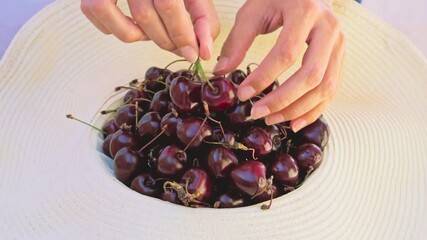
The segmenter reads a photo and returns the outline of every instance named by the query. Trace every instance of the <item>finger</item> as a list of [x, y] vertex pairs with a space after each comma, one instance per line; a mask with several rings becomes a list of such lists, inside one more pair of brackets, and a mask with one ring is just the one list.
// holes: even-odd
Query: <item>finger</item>
[[[330, 35], [325, 35], [326, 32], [319, 28], [314, 28], [309, 40], [309, 46], [304, 56], [301, 68], [280, 86], [280, 87], [268, 94], [254, 105], [252, 109], [251, 116], [256, 119], [260, 118], [285, 108], [309, 91], [319, 85], [322, 80], [329, 62], [329, 60], [335, 41], [336, 36], [329, 34]], [[266, 87], [270, 84], [270, 80], [259, 80], [261, 79], [266, 79], [269, 77], [262, 77], [257, 81], [259, 81], [258, 86]], [[268, 72], [267, 65], [262, 65], [263, 69], [260, 69], [261, 65], [253, 73], [259, 71]], [[244, 81], [252, 81], [253, 78], [248, 79], [252, 74]], [[274, 63], [274, 59], [268, 62]], [[326, 38], [325, 36], [331, 36], [331, 38]], [[276, 74], [271, 77], [276, 77]], [[243, 82], [241, 86], [246, 82]]]
[[268, 125], [271, 125], [299, 118], [308, 112], [312, 109], [315, 108], [318, 103], [332, 98], [332, 96], [336, 94], [336, 91], [341, 80], [342, 66], [343, 66], [344, 50], [343, 38], [340, 37], [340, 40], [336, 43], [333, 51], [331, 56], [329, 64], [322, 82], [319, 86], [310, 91], [284, 109], [272, 114], [268, 115], [265, 120]]
[[176, 47], [169, 37], [166, 29], [160, 17], [156, 11], [154, 5], [153, 0], [128, 0], [128, 2], [131, 14], [134, 20], [138, 25], [146, 34], [149, 38], [153, 41], [161, 48], [168, 51], [175, 51]]
[[306, 126], [312, 123], [321, 116], [321, 115], [324, 111], [328, 105], [330, 101], [329, 100], [320, 103], [314, 108], [302, 116], [296, 119], [291, 121], [290, 126], [294, 132], [297, 132]]
[[239, 11], [236, 16], [235, 24], [233, 26], [222, 48], [219, 60], [215, 67], [213, 71], [215, 75], [222, 75], [234, 69], [241, 63], [245, 56], [249, 48], [252, 44], [255, 38], [258, 34], [261, 25], [262, 15], [256, 15], [257, 11], [253, 11], [252, 7], [248, 5], [244, 5]]
[[144, 38], [143, 32], [141, 30], [131, 19], [124, 15], [116, 5], [114, 0], [93, 0], [90, 7], [92, 13], [100, 23], [104, 26], [113, 34], [122, 41], [127, 42], [132, 42], [139, 41]]
[[105, 34], [112, 34], [92, 13], [91, 8], [91, 1], [89, 0], [82, 0], [81, 3], [80, 7], [82, 12], [92, 23], [96, 28]]
[[177, 48], [178, 52], [188, 61], [192, 63], [196, 61], [198, 57], [198, 50], [197, 41], [194, 32], [191, 20], [186, 9], [183, 1], [159, 0], [154, 0], [154, 5], [157, 12], [161, 18], [165, 26], [170, 39], [174, 43]]
[[217, 37], [220, 30], [220, 26], [217, 14], [212, 0], [184, 0], [186, 8], [190, 15], [193, 22], [194, 27], [194, 31], [199, 44], [199, 51], [200, 57], [204, 60], [209, 60], [212, 56], [213, 42]]

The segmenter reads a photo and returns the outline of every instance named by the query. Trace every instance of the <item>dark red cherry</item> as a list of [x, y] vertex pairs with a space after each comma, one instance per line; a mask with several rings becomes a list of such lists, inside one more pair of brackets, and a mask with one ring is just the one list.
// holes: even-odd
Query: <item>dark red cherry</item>
[[130, 181], [138, 167], [139, 155], [129, 147], [122, 147], [117, 153], [114, 158], [114, 172], [117, 179], [126, 184]]
[[174, 191], [165, 191], [167, 192], [162, 192], [160, 195], [160, 199], [162, 199], [162, 200], [177, 204], [182, 205], [182, 204], [178, 197], [176, 192]]
[[164, 84], [166, 77], [172, 72], [169, 70], [156, 67], [150, 67], [147, 71], [145, 75], [145, 87], [150, 90], [154, 92], [156, 92], [166, 88], [166, 84]]
[[314, 122], [302, 129], [296, 134], [302, 138], [302, 142], [309, 142], [315, 144], [321, 148], [322, 149], [326, 147], [329, 137], [329, 127], [327, 123], [322, 116]]
[[155, 197], [159, 195], [161, 191], [161, 187], [156, 185], [159, 185], [153, 177], [148, 173], [141, 173], [141, 174], [134, 178], [131, 184], [131, 189], [144, 195]]
[[236, 156], [233, 151], [225, 147], [221, 146], [213, 146], [208, 153], [207, 157], [207, 161], [209, 168], [215, 178], [223, 178], [228, 177], [229, 174], [233, 167], [237, 165], [238, 164], [238, 160]]
[[188, 147], [190, 148], [199, 147], [204, 139], [212, 135], [212, 131], [210, 126], [203, 121], [202, 119], [194, 117], [190, 117], [184, 119], [177, 124], [177, 135], [178, 137], [184, 145], [190, 144]]
[[163, 72], [163, 68], [155, 67], [151, 67], [149, 68], [148, 68], [145, 74], [145, 79], [147, 80], [151, 80], [159, 78], [162, 74]]
[[108, 135], [115, 133], [119, 128], [115, 123], [115, 121], [116, 120], [112, 119], [111, 120], [104, 124], [104, 125], [102, 129], [106, 134], [105, 133], [105, 138]]
[[222, 131], [219, 127], [216, 127], [212, 129], [212, 135], [209, 139], [209, 141], [225, 143], [230, 145], [234, 145], [235, 143], [235, 139], [236, 135], [233, 131], [226, 129], [224, 131], [224, 135]]
[[279, 150], [281, 148], [282, 142], [281, 137], [282, 139], [282, 135], [278, 127], [274, 125], [272, 125], [265, 128], [265, 129], [269, 135], [271, 140], [272, 140], [272, 146], [273, 146], [272, 150], [275, 151]]
[[161, 121], [161, 128], [166, 130], [165, 131], [164, 134], [170, 137], [175, 137], [177, 133], [177, 125], [182, 119], [176, 116], [175, 115], [175, 114], [171, 112], [164, 115], [164, 116]]
[[215, 203], [215, 207], [220, 208], [231, 208], [245, 206], [245, 200], [240, 194], [236, 193], [230, 193], [225, 193], [220, 195]]
[[142, 117], [138, 123], [137, 128], [138, 134], [144, 142], [145, 141], [150, 140], [159, 134], [161, 130], [160, 121], [161, 123], [161, 118], [158, 112], [148, 112]]
[[169, 104], [171, 101], [170, 97], [169, 92], [168, 90], [162, 90], [157, 92], [156, 93], [153, 97], [149, 108], [151, 112], [152, 111], [158, 112], [161, 116], [164, 116], [168, 111]]
[[294, 186], [298, 184], [299, 176], [299, 168], [296, 161], [295, 161], [293, 157], [286, 153], [283, 153], [275, 157], [270, 166], [270, 170], [273, 176], [274, 176], [274, 180], [288, 186]]
[[272, 141], [267, 131], [259, 127], [253, 127], [243, 139], [243, 144], [249, 148], [250, 148], [254, 149], [257, 156], [265, 156], [269, 154], [273, 149]]
[[211, 181], [207, 173], [203, 170], [199, 168], [190, 168], [190, 169], [186, 171], [182, 177], [181, 182], [181, 183], [184, 187], [188, 182], [188, 192], [191, 194], [195, 194], [198, 196], [196, 200], [206, 203], [210, 201], [213, 193], [212, 189], [213, 190]]
[[206, 102], [209, 106], [209, 110], [213, 112], [224, 111], [232, 107], [236, 104], [237, 100], [237, 89], [233, 82], [226, 78], [222, 77], [216, 77], [209, 79], [209, 83], [207, 82], [203, 83], [201, 91], [201, 100]]
[[238, 69], [230, 73], [227, 77], [229, 79], [235, 84], [238, 85], [240, 85], [247, 76], [245, 72], [241, 70]]
[[306, 171], [310, 170], [312, 166], [313, 170], [317, 168], [321, 163], [323, 158], [323, 155], [321, 149], [316, 145], [311, 143], [307, 143], [298, 147], [295, 154], [295, 159], [300, 169]]
[[177, 77], [181, 76], [186, 77], [190, 79], [194, 77], [193, 76], [195, 73], [193, 71], [185, 69], [184, 69], [172, 73], [167, 76], [165, 82], [170, 86], [173, 80]]
[[174, 79], [171, 84], [169, 91], [171, 99], [175, 107], [179, 112], [186, 113], [192, 113], [197, 110], [200, 103], [200, 93], [202, 85], [200, 82], [195, 82], [188, 78], [180, 76]]
[[114, 158], [116, 154], [120, 149], [124, 147], [128, 147], [133, 148], [137, 146], [137, 140], [133, 134], [130, 131], [121, 129], [115, 133], [111, 139], [110, 144], [110, 155], [113, 159]]
[[158, 158], [157, 163], [157, 169], [158, 173], [162, 175], [162, 176], [174, 178], [178, 177], [179, 175], [185, 171], [185, 169], [187, 162], [187, 158], [186, 153], [174, 145], [169, 145], [164, 148], [161, 152]]
[[233, 183], [239, 190], [249, 196], [253, 196], [261, 191], [261, 189], [265, 188], [267, 184], [266, 173], [266, 169], [265, 165], [261, 162], [254, 160], [249, 160], [249, 161], [242, 163], [238, 165], [232, 170], [230, 175]]
[[280, 85], [278, 81], [279, 80], [275, 80], [272, 84], [265, 89], [264, 88], [263, 94], [267, 95], [269, 93], [278, 88]]
[[233, 126], [238, 127], [245, 127], [250, 126], [254, 124], [254, 120], [251, 117], [251, 111], [252, 105], [250, 101], [246, 101], [244, 102], [239, 102], [235, 107], [230, 110], [227, 116], [228, 118], [229, 123]]
[[138, 106], [142, 108], [144, 111], [148, 111], [148, 110], [150, 103], [148, 100], [152, 99], [151, 98], [149, 94], [144, 90], [134, 89], [130, 89], [125, 95], [123, 99], [123, 102], [129, 104], [134, 104], [137, 102], [138, 102]]
[[[122, 126], [123, 124], [130, 125], [134, 126], [136, 122], [136, 106], [132, 104], [128, 104], [120, 108], [116, 114], [115, 119], [115, 124], [118, 126]], [[143, 111], [142, 108], [138, 107], [138, 118], [139, 118], [143, 115]]]
[[102, 147], [103, 151], [104, 154], [110, 157], [111, 157], [110, 152], [110, 146], [111, 140], [114, 134], [115, 133], [111, 134], [107, 135], [108, 136], [104, 139]]

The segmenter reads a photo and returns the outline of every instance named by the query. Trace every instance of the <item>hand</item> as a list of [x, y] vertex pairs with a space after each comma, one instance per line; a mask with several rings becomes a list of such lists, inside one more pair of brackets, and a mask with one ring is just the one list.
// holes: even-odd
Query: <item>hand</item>
[[133, 42], [151, 39], [161, 48], [175, 53], [191, 62], [195, 61], [199, 55], [202, 59], [207, 60], [211, 58], [213, 41], [219, 33], [219, 23], [212, 0], [127, 0], [132, 17], [125, 16], [116, 5], [117, 0], [81, 0], [81, 10], [92, 23], [101, 31], [106, 34], [114, 34], [116, 37], [125, 42]]
[[264, 34], [272, 32], [280, 27], [283, 27], [276, 43], [257, 69], [252, 72], [242, 83], [238, 89], [238, 96], [241, 101], [245, 101], [258, 94], [267, 87], [294, 63], [305, 43], [309, 45], [304, 55], [301, 68], [281, 85], [281, 86], [258, 101], [252, 107], [251, 116], [256, 119], [263, 117], [268, 125], [291, 120], [291, 127], [295, 132], [316, 120], [324, 110], [335, 94], [341, 78], [342, 67], [344, 55], [344, 37], [337, 19], [332, 10], [331, 3], [324, 0], [248, 0], [238, 12], [235, 23], [223, 47], [219, 61], [214, 70], [214, 74], [224, 74], [236, 68], [242, 61], [247, 51], [258, 34]]

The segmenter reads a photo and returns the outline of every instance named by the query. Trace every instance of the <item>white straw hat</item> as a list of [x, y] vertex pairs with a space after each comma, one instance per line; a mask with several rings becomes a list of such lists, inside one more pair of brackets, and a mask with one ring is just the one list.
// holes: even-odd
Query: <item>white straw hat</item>
[[[80, 12], [78, 0], [60, 0], [47, 7], [27, 23], [18, 34], [0, 63], [0, 239], [425, 239], [427, 226], [427, 62], [407, 38], [355, 3], [349, 0], [338, 1], [335, 6], [347, 36], [347, 54], [343, 83], [338, 96], [325, 113], [333, 134], [322, 165], [301, 188], [274, 201], [271, 210], [263, 211], [257, 206], [232, 209], [191, 209], [143, 196], [129, 189], [114, 178], [109, 160], [98, 151], [101, 139], [93, 130], [64, 118], [68, 112], [93, 122], [102, 122], [98, 115], [99, 109], [113, 103], [119, 96], [110, 97], [114, 88], [142, 75], [150, 65], [163, 66], [177, 57], [169, 53], [161, 51], [151, 42], [123, 44], [111, 36], [107, 37], [98, 32]], [[234, 20], [234, 15], [243, 1], [217, 0], [215, 4], [222, 22], [222, 32], [214, 48], [216, 56]], [[255, 43], [242, 66], [250, 62], [260, 62], [275, 41], [277, 35], [260, 36]], [[204, 64], [206, 69], [212, 69], [215, 60]], [[285, 80], [297, 66], [280, 78]]]

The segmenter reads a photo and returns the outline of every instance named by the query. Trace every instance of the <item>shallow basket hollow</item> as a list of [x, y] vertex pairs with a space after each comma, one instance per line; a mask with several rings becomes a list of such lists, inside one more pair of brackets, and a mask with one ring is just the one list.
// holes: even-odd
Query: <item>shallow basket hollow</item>
[[[420, 239], [426, 236], [427, 216], [427, 146], [425, 142], [427, 111], [427, 62], [405, 37], [352, 1], [340, 0], [336, 2], [335, 9], [341, 20], [347, 39], [347, 56], [344, 71], [344, 79], [338, 95], [324, 115], [332, 132], [325, 160], [301, 188], [274, 201], [271, 210], [261, 211], [259, 205], [233, 209], [191, 209], [141, 195], [129, 189], [114, 178], [111, 167], [105, 164], [108, 160], [96, 149], [98, 134], [92, 130], [65, 118], [68, 113], [93, 122], [102, 121], [97, 114], [101, 108], [117, 100], [119, 95], [111, 97], [114, 87], [143, 76], [149, 66], [164, 66], [177, 58], [172, 54], [162, 51], [149, 42], [123, 44], [111, 36], [107, 37], [95, 30], [79, 11], [79, 0], [60, 0], [44, 9], [21, 29], [0, 63], [0, 190], [0, 235], [3, 239], [261, 239]], [[222, 25], [222, 31], [214, 46], [214, 56], [217, 56], [234, 20], [235, 13], [244, 1], [215, 1]], [[259, 37], [249, 52], [242, 66], [252, 62], [260, 62], [275, 42], [277, 33]], [[297, 63], [279, 79], [283, 81], [299, 68]], [[212, 69], [215, 60], [204, 63], [205, 69]], [[125, 1], [119, 1], [119, 6], [125, 9]], [[177, 70], [185, 65], [171, 67]]]

